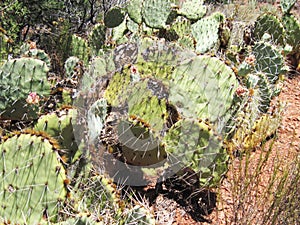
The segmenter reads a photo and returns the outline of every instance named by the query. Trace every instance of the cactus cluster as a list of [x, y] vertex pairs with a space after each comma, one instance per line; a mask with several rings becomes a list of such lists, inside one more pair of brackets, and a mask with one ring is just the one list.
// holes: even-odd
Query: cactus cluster
[[[164, 176], [179, 177], [183, 167], [196, 175], [196, 183], [206, 188], [218, 185], [226, 173], [228, 163], [236, 152], [251, 151], [275, 132], [279, 125], [283, 109], [281, 104], [272, 104], [281, 89], [284, 75], [288, 72], [286, 58], [299, 57], [300, 37], [300, 22], [291, 14], [295, 0], [281, 1], [282, 16], [263, 12], [252, 21], [234, 21], [235, 17], [225, 12], [213, 11], [205, 1], [188, 0], [184, 1], [164, 0], [130, 0], [126, 4], [113, 7], [104, 14], [103, 21], [97, 21], [86, 35], [71, 34], [70, 45], [66, 51], [66, 60], [60, 64], [65, 66], [57, 76], [60, 83], [55, 83], [50, 57], [42, 50], [27, 44], [20, 49], [20, 57], [6, 60], [7, 52], [0, 59], [0, 122], [12, 123], [10, 127], [0, 127], [0, 150], [1, 156], [0, 173], [0, 223], [28, 224], [41, 223], [56, 224], [155, 224], [153, 212], [140, 204], [121, 199], [119, 190], [126, 185], [140, 186], [147, 185], [149, 176], [155, 176], [158, 182], [166, 181], [164, 188], [173, 188], [169, 183], [174, 181]], [[2, 43], [5, 35], [0, 29], [0, 53], [4, 52]], [[54, 102], [60, 95], [67, 100], [60, 104]], [[161, 171], [173, 171], [170, 175]], [[155, 170], [151, 175], [146, 173]], [[12, 131], [19, 128], [20, 132]]]
[[[98, 122], [87, 116], [88, 124], [97, 124], [98, 131], [87, 125], [88, 132], [92, 131], [91, 136], [93, 141], [98, 137], [101, 141], [117, 159], [127, 164], [135, 166], [153, 166], [164, 162], [172, 167], [179, 163], [172, 160], [178, 155], [182, 160], [179, 164], [192, 167], [200, 175], [203, 184], [210, 186], [217, 184], [225, 172], [228, 156], [222, 144], [223, 129], [229, 117], [227, 113], [233, 103], [234, 95], [238, 82], [233, 71], [223, 62], [216, 57], [204, 56], [197, 56], [191, 51], [182, 51], [180, 46], [165, 43], [159, 40], [145, 38], [138, 43], [137, 59], [129, 59], [123, 63], [123, 67], [115, 72], [106, 74], [106, 78], [112, 76], [100, 99], [93, 104], [92, 97], [84, 101], [89, 107], [89, 112], [99, 100], [108, 102], [100, 106], [99, 112], [107, 112], [98, 117]], [[207, 121], [211, 124], [205, 124], [201, 122], [190, 131], [190, 126], [185, 122], [191, 119]], [[188, 152], [185, 146], [195, 134], [195, 142], [199, 147]], [[112, 126], [109, 121], [112, 114], [118, 115]], [[81, 98], [79, 98], [77, 108], [84, 108]], [[210, 168], [199, 169], [199, 165], [204, 163]], [[87, 96], [95, 96], [92, 88]], [[175, 135], [180, 129], [185, 133]], [[194, 161], [193, 165], [189, 165], [189, 160]], [[178, 144], [177, 139], [186, 144]], [[184, 150], [189, 157], [181, 156], [185, 154]], [[115, 63], [115, 67], [122, 66]], [[125, 48], [121, 50], [126, 52]]]

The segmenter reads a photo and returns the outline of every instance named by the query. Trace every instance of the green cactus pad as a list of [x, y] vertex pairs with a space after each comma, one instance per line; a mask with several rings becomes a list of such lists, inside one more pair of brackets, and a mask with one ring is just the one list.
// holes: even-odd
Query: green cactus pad
[[5, 62], [0, 69], [0, 90], [1, 94], [0, 99], [0, 116], [4, 119], [24, 120], [33, 119], [37, 118], [38, 106], [33, 104], [29, 104], [25, 101], [28, 98], [29, 94], [35, 92], [40, 98], [50, 96], [50, 85], [47, 80], [47, 76], [49, 69], [46, 64], [46, 63], [38, 59], [30, 58], [18, 58], [20, 59], [15, 59]]
[[286, 67], [284, 63], [284, 59], [279, 50], [274, 46], [270, 44], [263, 42], [259, 42], [254, 45], [252, 50], [255, 57], [255, 71], [265, 73], [268, 78], [270, 84], [275, 84], [277, 80], [278, 80], [280, 75], [285, 74], [287, 71]]
[[175, 21], [171, 24], [171, 28], [175, 30], [179, 37], [182, 37], [190, 33], [191, 33], [191, 21], [183, 17], [179, 16], [178, 16]]
[[194, 50], [194, 39], [192, 37], [188, 36], [182, 36], [184, 37], [180, 37], [178, 40], [178, 44], [184, 48], [187, 49]]
[[114, 62], [112, 58], [112, 53], [107, 52], [106, 55], [95, 57], [94, 58], [90, 60], [87, 70], [85, 72], [81, 81], [81, 87], [80, 87], [82, 91], [90, 91], [92, 86], [100, 79], [105, 77], [111, 72], [115, 70], [115, 66]]
[[184, 0], [178, 11], [178, 14], [182, 15], [191, 20], [198, 20], [202, 18], [206, 13], [206, 6], [202, 4], [205, 2], [202, 0], [186, 0], [185, 2]]
[[89, 36], [89, 40], [88, 40], [90, 48], [91, 46], [92, 55], [98, 55], [99, 50], [102, 49], [105, 44], [106, 38], [106, 27], [102, 24], [99, 23], [94, 26], [92, 31], [91, 32]]
[[219, 13], [215, 13], [211, 15], [203, 18], [192, 25], [192, 34], [196, 41], [196, 52], [199, 53], [204, 53], [211, 50], [216, 50], [218, 49], [220, 45], [219, 34], [219, 30], [221, 23], [225, 20], [225, 16], [223, 14]]
[[246, 152], [248, 149], [248, 151], [253, 149], [261, 144], [268, 137], [269, 137], [276, 132], [279, 127], [281, 123], [282, 112], [278, 114], [266, 114], [260, 117], [255, 123], [251, 131], [245, 138], [244, 141], [244, 145]]
[[243, 77], [251, 73], [251, 71], [252, 73], [254, 69], [254, 65], [251, 65], [245, 61], [244, 61], [239, 65], [238, 70], [238, 76]]
[[33, 224], [41, 222], [51, 221], [55, 222], [59, 209], [67, 194], [64, 183], [66, 179], [64, 168], [58, 159], [59, 155], [51, 141], [43, 136], [38, 136], [30, 134], [16, 134], [3, 142], [0, 146], [1, 157], [0, 170], [2, 171], [0, 177], [0, 184], [1, 188], [0, 197], [1, 201], [0, 214], [4, 221], [15, 224]]
[[127, 32], [127, 28], [128, 30], [126, 20], [124, 20], [119, 26], [112, 28], [112, 40], [118, 44], [123, 44], [127, 42], [128, 42], [128, 38], [125, 35], [126, 30]]
[[113, 146], [114, 152], [120, 154], [120, 160], [127, 164], [137, 166], [152, 166], [161, 162], [167, 158], [164, 148], [160, 143], [159, 139], [155, 137], [149, 127], [145, 126], [144, 123], [136, 119], [131, 122], [130, 120], [126, 121], [124, 120], [119, 122], [117, 129], [119, 145], [117, 146]]
[[164, 87], [159, 81], [152, 79], [146, 79], [141, 82], [137, 83], [129, 89], [131, 91], [127, 93], [128, 99], [127, 103], [128, 105], [128, 112], [130, 116], [135, 116], [144, 120], [155, 132], [160, 133], [163, 129], [167, 116], [166, 101], [167, 93], [165, 89], [164, 91]]
[[86, 63], [88, 62], [90, 53], [90, 49], [88, 45], [88, 43], [85, 39], [74, 34], [72, 36], [71, 49], [70, 56], [75, 56], [79, 58], [81, 60]]
[[234, 94], [238, 84], [238, 82], [232, 70], [217, 58], [206, 56], [198, 56], [191, 60], [182, 63], [181, 65], [177, 66], [172, 75], [172, 80], [170, 86], [170, 91], [169, 102], [176, 106], [178, 111], [185, 117], [208, 119], [213, 122], [225, 116], [232, 103]]
[[298, 0], [281, 0], [280, 3], [281, 8], [283, 13], [285, 14], [289, 14], [291, 9], [292, 9], [297, 1]]
[[[126, 71], [128, 72], [122, 74], [116, 73], [113, 77], [104, 95], [110, 105], [114, 107], [125, 106], [125, 104], [128, 109], [128, 114], [135, 117], [142, 118], [145, 122], [149, 124], [155, 132], [160, 132], [163, 130], [166, 120], [167, 116], [166, 103], [166, 99], [168, 94], [167, 88], [160, 81], [153, 78], [144, 78], [138, 82], [132, 82], [132, 74], [130, 74], [130, 70]], [[124, 73], [126, 70], [123, 70]]]
[[155, 225], [156, 223], [153, 213], [148, 209], [147, 210], [144, 206], [138, 205], [137, 205], [128, 211], [124, 223], [127, 224], [140, 224], [151, 225]]
[[286, 39], [287, 43], [293, 47], [295, 49], [298, 47], [296, 46], [300, 46], [300, 23], [297, 19], [297, 18], [292, 15], [285, 15], [284, 17], [283, 15], [282, 21], [286, 31]]
[[39, 59], [45, 62], [48, 67], [51, 68], [51, 60], [49, 56], [44, 50], [38, 49], [31, 49], [25, 53], [26, 56], [34, 58]]
[[235, 117], [235, 128], [234, 135], [228, 140], [226, 144], [228, 151], [233, 154], [238, 151], [238, 152], [243, 153], [251, 151], [256, 147], [257, 147], [268, 137], [274, 134], [280, 125], [283, 111], [283, 106], [278, 105], [276, 109], [270, 113], [266, 114], [262, 114], [258, 108], [260, 104], [260, 94], [258, 89], [252, 90], [250, 96], [248, 93], [245, 98], [247, 103], [241, 104], [241, 109]]
[[132, 32], [133, 34], [137, 34], [140, 32], [139, 28], [140, 30], [139, 24], [133, 21], [132, 19], [128, 18], [127, 17], [126, 26], [130, 32]]
[[102, 98], [94, 102], [90, 108], [89, 109], [87, 113], [89, 136], [90, 141], [94, 141], [96, 138], [100, 136], [101, 132], [104, 127], [105, 121], [107, 114], [107, 103], [106, 99]]
[[279, 19], [275, 16], [271, 14], [266, 13], [258, 17], [255, 23], [254, 32], [253, 30], [254, 37], [257, 41], [262, 40], [265, 34], [267, 34], [271, 36], [271, 40], [275, 43], [277, 44], [284, 45], [284, 43], [285, 33], [284, 28]]
[[164, 28], [166, 25], [167, 20], [171, 12], [171, 1], [169, 0], [144, 0], [143, 3], [142, 9], [142, 13], [143, 19], [147, 26], [151, 27], [152, 28]]
[[132, 0], [128, 2], [127, 8], [127, 12], [129, 16], [135, 23], [140, 24], [142, 23], [142, 12], [141, 12], [143, 0]]
[[79, 58], [75, 57], [76, 56], [72, 56], [70, 57], [65, 61], [64, 65], [65, 73], [66, 77], [71, 78], [74, 74], [74, 70], [76, 66], [80, 61]]
[[166, 135], [163, 140], [168, 157], [168, 162], [171, 167], [178, 168], [178, 170], [182, 168], [189, 167], [199, 174], [201, 184], [207, 186], [214, 186], [218, 183], [227, 170], [227, 164], [228, 156], [222, 145], [222, 141], [214, 133], [211, 127], [206, 123], [194, 120], [182, 119], [174, 124]]
[[125, 15], [122, 8], [118, 7], [114, 7], [110, 9], [107, 11], [104, 17], [104, 22], [105, 26], [109, 28], [113, 28], [118, 26], [124, 21]]
[[130, 71], [128, 71], [127, 74], [116, 73], [112, 78], [104, 94], [104, 96], [107, 100], [107, 101], [111, 106], [116, 107], [125, 103], [125, 101], [128, 96], [125, 95], [126, 91], [129, 87], [130, 83]]
[[43, 131], [45, 132], [58, 141], [60, 148], [69, 161], [71, 161], [76, 152], [78, 148], [73, 132], [72, 120], [76, 117], [76, 110], [72, 109], [63, 110], [44, 115], [39, 118], [33, 130], [39, 131]]

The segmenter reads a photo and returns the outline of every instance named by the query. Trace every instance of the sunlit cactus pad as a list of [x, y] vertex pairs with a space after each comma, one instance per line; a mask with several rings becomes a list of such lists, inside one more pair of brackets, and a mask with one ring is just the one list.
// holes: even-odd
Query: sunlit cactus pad
[[0, 100], [0, 116], [5, 119], [11, 119], [24, 120], [33, 119], [37, 118], [37, 108], [32, 104], [25, 101], [31, 93], [35, 93], [41, 98], [50, 94], [50, 84], [47, 79], [49, 69], [45, 62], [39, 59], [23, 57], [24, 58], [20, 58], [7, 61], [0, 68], [0, 93], [1, 91]]
[[46, 137], [34, 134], [28, 134], [24, 133], [15, 135], [3, 141], [0, 146], [1, 158], [0, 168], [1, 172], [0, 177], [0, 187], [1, 185], [0, 197], [1, 201], [0, 206], [0, 214], [6, 223], [9, 221], [16, 224], [33, 224], [37, 222], [48, 221], [55, 221], [59, 210], [67, 194], [65, 187], [66, 174], [62, 165], [59, 161], [59, 156], [56, 149], [57, 145]]
[[223, 175], [227, 170], [227, 165], [228, 155], [222, 145], [222, 139], [215, 134], [210, 125], [202, 121], [183, 119], [173, 125], [163, 140], [166, 148], [166, 152], [169, 154], [168, 163], [173, 167], [179, 169], [187, 167], [194, 170], [195, 172], [199, 174], [201, 184], [205, 186], [215, 184], [219, 182]]

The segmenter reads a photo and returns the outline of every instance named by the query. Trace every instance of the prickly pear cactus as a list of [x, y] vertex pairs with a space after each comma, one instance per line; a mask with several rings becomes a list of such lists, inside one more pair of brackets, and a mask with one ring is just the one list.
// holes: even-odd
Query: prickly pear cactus
[[169, 99], [170, 103], [175, 105], [177, 109], [184, 117], [197, 119], [198, 118], [207, 119], [213, 122], [224, 117], [227, 111], [230, 107], [232, 103], [235, 90], [237, 88], [238, 82], [232, 70], [217, 58], [206, 56], [197, 56], [197, 57], [189, 61], [183, 63], [177, 66], [172, 75], [172, 81], [170, 85], [170, 94]]
[[171, 12], [171, 1], [169, 0], [144, 0], [143, 2], [142, 9], [142, 13], [143, 19], [147, 26], [154, 28], [162, 28], [166, 26], [166, 23], [169, 16]]
[[119, 26], [123, 21], [125, 17], [125, 15], [122, 8], [118, 7], [114, 7], [110, 9], [109, 9], [108, 13], [107, 11], [104, 17], [104, 22], [105, 26], [109, 28], [113, 28]]
[[285, 41], [284, 42], [285, 36], [285, 31], [283, 26], [279, 19], [275, 16], [271, 14], [267, 13], [263, 14], [257, 18], [254, 29], [253, 34], [254, 32], [254, 37], [257, 41], [262, 40], [265, 34], [270, 35], [273, 42], [280, 45], [284, 45]]
[[220, 44], [219, 30], [222, 22], [224, 22], [225, 18], [225, 16], [221, 13], [217, 12], [207, 17], [202, 18], [192, 25], [192, 34], [196, 41], [196, 52], [199, 53], [204, 53], [212, 49], [216, 51], [219, 48]]
[[75, 56], [77, 57], [84, 62], [87, 63], [89, 59], [90, 55], [90, 49], [88, 43], [85, 39], [74, 34], [72, 36], [71, 47], [70, 51], [69, 56]]
[[151, 166], [159, 163], [165, 160], [167, 157], [164, 147], [160, 142], [159, 138], [155, 137], [154, 133], [151, 129], [141, 122], [136, 120], [132, 121], [121, 120], [117, 125], [114, 133], [116, 138], [112, 141], [118, 142], [112, 146], [112, 153], [116, 155], [122, 155], [117, 159], [127, 164], [135, 166]]
[[282, 17], [282, 22], [286, 31], [286, 40], [289, 45], [291, 45], [297, 52], [297, 47], [299, 47], [300, 45], [300, 35], [299, 37], [300, 29], [300, 23], [295, 16], [291, 15], [286, 15]]
[[290, 12], [290, 11], [293, 7], [297, 1], [298, 0], [281, 0], [280, 3], [281, 8], [283, 13], [285, 14], [289, 14]]
[[76, 66], [80, 61], [80, 59], [74, 56], [69, 57], [67, 60], [66, 60], [64, 64], [65, 74], [66, 77], [70, 78], [74, 75], [74, 71]]
[[44, 50], [36, 48], [36, 46], [35, 42], [34, 42], [29, 43], [31, 44], [27, 43], [22, 46], [21, 47], [21, 52], [23, 57], [31, 57], [37, 59], [39, 59], [45, 62], [48, 67], [51, 68], [51, 60], [49, 56]]
[[0, 101], [0, 108], [1, 112], [0, 116], [5, 119], [23, 120], [36, 119], [38, 115], [37, 114], [39, 110], [39, 102], [44, 97], [50, 96], [50, 85], [47, 79], [47, 75], [49, 70], [45, 62], [38, 59], [24, 57], [16, 59], [10, 60], [4, 63], [0, 69], [0, 90], [1, 94]]
[[[193, 52], [185, 50], [175, 44], [168, 44], [160, 40], [145, 38], [138, 43], [137, 56], [126, 58], [126, 52], [123, 57], [115, 55], [129, 50], [124, 45], [117, 49], [112, 56], [117, 69], [101, 76], [108, 78], [107, 84], [100, 89], [90, 90], [82, 104], [76, 107], [89, 111], [98, 100], [107, 102], [107, 107], [99, 107], [107, 111], [99, 117], [96, 123], [99, 130], [92, 129], [94, 139], [100, 141], [99, 145], [89, 146], [90, 150], [103, 155], [105, 150], [115, 159], [128, 167], [127, 176], [136, 166], [145, 167], [158, 167], [165, 164], [171, 166], [177, 165], [191, 167], [200, 174], [202, 184], [208, 186], [217, 184], [226, 170], [227, 157], [222, 144], [221, 134], [228, 119], [232, 114], [226, 114], [233, 103], [233, 96], [238, 84], [236, 77], [232, 70], [216, 57], [202, 56], [196, 56]], [[192, 146], [189, 138], [194, 136], [199, 148], [188, 152], [183, 145]], [[210, 121], [212, 125], [207, 125], [202, 122], [195, 122], [191, 129], [187, 120], [197, 121], [199, 119]], [[190, 134], [184, 134], [185, 129], [190, 130]], [[115, 173], [125, 173], [126, 169]], [[172, 160], [177, 157], [181, 158], [176, 161]], [[175, 123], [182, 118], [182, 122]], [[180, 139], [180, 144], [175, 141]], [[182, 134], [177, 131], [182, 130]]]
[[58, 213], [62, 205], [67, 193], [65, 186], [66, 177], [64, 168], [60, 162], [56, 143], [50, 138], [34, 133], [30, 134], [24, 133], [18, 133], [2, 141], [0, 145], [1, 159], [0, 170], [1, 168], [0, 183], [1, 188], [0, 197], [1, 201], [0, 206], [0, 221], [5, 223], [22, 224], [32, 224], [46, 222], [55, 222], [58, 216]]
[[[129, 76], [125, 82], [121, 81], [116, 83], [112, 82], [110, 84], [117, 88], [116, 89], [109, 86], [106, 92], [105, 91], [105, 96], [110, 104], [115, 107], [127, 104], [129, 115], [142, 119], [147, 122], [152, 129], [158, 133], [162, 131], [164, 127], [166, 120], [167, 113], [166, 100], [167, 93], [163, 85], [159, 83], [159, 80], [151, 79], [144, 79], [138, 82], [131, 84], [127, 81], [130, 79]], [[121, 83], [123, 84], [123, 88], [119, 88]], [[124, 74], [120, 77], [125, 78]], [[161, 93], [158, 92], [161, 91]]]
[[178, 14], [182, 15], [191, 20], [197, 20], [202, 18], [205, 14], [207, 9], [206, 6], [203, 5], [204, 1], [202, 0], [185, 0], [187, 1], [183, 1], [179, 7]]
[[99, 50], [102, 49], [105, 44], [106, 38], [106, 32], [107, 28], [102, 24], [100, 23], [95, 25], [89, 36], [89, 40], [88, 41], [91, 48], [92, 55], [98, 55]]
[[58, 111], [48, 114], [41, 116], [38, 120], [33, 130], [40, 131], [44, 131], [49, 135], [57, 140], [63, 155], [65, 155], [69, 163], [72, 159], [76, 152], [78, 148], [73, 132], [72, 120], [76, 117], [76, 110], [66, 108], [66, 109]]
[[274, 46], [268, 43], [262, 42], [257, 42], [253, 47], [252, 51], [255, 57], [255, 71], [265, 73], [270, 83], [271, 84], [275, 84], [278, 80], [280, 75], [284, 74], [286, 73], [288, 69], [285, 65], [284, 58], [281, 54], [281, 52]]
[[154, 216], [151, 212], [151, 211], [145, 208], [144, 206], [140, 205], [136, 205], [136, 206], [129, 210], [128, 209], [127, 216], [125, 219], [124, 224], [141, 224], [150, 225], [154, 225], [156, 224]]
[[244, 98], [245, 102], [241, 104], [241, 108], [235, 116], [234, 119], [234, 126], [232, 127], [234, 130], [234, 135], [225, 141], [228, 151], [234, 155], [238, 155], [242, 153], [248, 152], [259, 146], [267, 138], [274, 134], [280, 125], [284, 107], [282, 103], [277, 103], [276, 107], [268, 113], [262, 113], [259, 108], [261, 100], [260, 97], [260, 91], [257, 89], [249, 89], [249, 91], [244, 93]]
[[112, 55], [114, 54], [110, 53], [106, 53], [106, 55], [99, 56], [94, 58], [90, 60], [87, 70], [85, 72], [80, 85], [81, 90], [87, 90], [87, 91], [94, 87], [92, 86], [103, 78], [107, 77], [107, 76], [110, 72], [115, 71], [116, 67], [113, 60]]
[[87, 117], [88, 121], [87, 120], [88, 125], [88, 129], [90, 141], [93, 141], [98, 138], [101, 134], [101, 132], [104, 128], [105, 122], [106, 117], [108, 113], [107, 110], [108, 107], [106, 99], [102, 98], [101, 98], [92, 104], [87, 113]]
[[214, 132], [211, 126], [202, 121], [183, 119], [173, 125], [163, 140], [166, 150], [169, 155], [168, 161], [171, 167], [178, 167], [178, 169], [187, 167], [192, 169], [199, 174], [201, 184], [204, 186], [210, 186], [217, 185], [225, 172], [227, 171], [227, 164], [228, 156], [225, 149], [223, 148], [221, 139]]
[[132, 0], [128, 2], [127, 7], [127, 12], [129, 16], [135, 23], [140, 24], [142, 23], [142, 10], [141, 12], [143, 0]]
[[175, 31], [178, 35], [180, 37], [182, 37], [190, 33], [191, 31], [191, 21], [183, 17], [179, 16], [178, 16], [174, 22], [173, 22], [171, 26]]

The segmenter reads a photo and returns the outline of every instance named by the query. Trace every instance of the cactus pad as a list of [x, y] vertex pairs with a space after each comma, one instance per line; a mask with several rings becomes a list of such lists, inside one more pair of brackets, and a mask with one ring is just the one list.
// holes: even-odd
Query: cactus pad
[[38, 59], [30, 58], [21, 58], [8, 61], [0, 68], [0, 90], [1, 94], [0, 101], [0, 111], [2, 111], [1, 116], [2, 118], [20, 120], [24, 120], [33, 119], [37, 118], [38, 109], [36, 105], [27, 104], [26, 100], [30, 94], [34, 92], [40, 97], [47, 97], [50, 93], [50, 85], [47, 80], [47, 76], [49, 69], [46, 64], [46, 63]]
[[228, 159], [227, 153], [222, 146], [222, 141], [214, 134], [210, 125], [200, 121], [184, 119], [174, 124], [166, 135], [163, 140], [168, 157], [168, 162], [173, 169], [173, 171], [177, 171], [182, 168], [188, 167], [192, 169], [197, 173], [199, 173], [200, 181], [205, 186], [212, 186], [218, 184], [223, 174], [227, 171], [227, 167], [226, 163]]
[[127, 7], [127, 11], [129, 16], [135, 23], [140, 24], [142, 23], [142, 13], [141, 11], [143, 0], [131, 0], [130, 2], [129, 0]]
[[283, 13], [285, 14], [289, 14], [290, 12], [290, 11], [293, 7], [297, 1], [298, 0], [281, 0], [280, 3], [281, 8]]
[[77, 57], [84, 62], [87, 63], [89, 58], [90, 50], [89, 45], [88, 47], [88, 42], [83, 38], [74, 34], [73, 33], [72, 38], [71, 47], [70, 56], [75, 56]]
[[1, 201], [0, 214], [4, 221], [9, 221], [16, 224], [32, 224], [44, 221], [55, 221], [59, 208], [66, 196], [66, 192], [64, 182], [66, 178], [65, 172], [63, 166], [58, 160], [59, 156], [52, 141], [42, 136], [38, 136], [30, 134], [16, 134], [3, 142], [0, 146], [1, 157], [0, 170], [2, 171], [0, 177], [0, 184], [1, 188], [0, 197]]
[[76, 110], [72, 109], [67, 109], [58, 111], [45, 115], [41, 116], [38, 120], [34, 128], [37, 131], [43, 131], [45, 132], [58, 141], [60, 148], [65, 156], [69, 159], [70, 161], [75, 154], [78, 148], [73, 132], [72, 120], [76, 117]]
[[144, 0], [143, 2], [142, 13], [143, 19], [147, 26], [151, 27], [152, 28], [162, 28], [166, 26], [166, 23], [169, 16], [171, 12], [171, 1], [169, 0]]
[[287, 70], [284, 63], [284, 59], [279, 50], [274, 46], [270, 44], [263, 42], [257, 42], [253, 47], [253, 53], [256, 59], [255, 67], [255, 71], [265, 73], [270, 83], [271, 84], [275, 84], [277, 80], [278, 80], [280, 75], [285, 74]]
[[106, 27], [102, 24], [96, 24], [91, 32], [89, 36], [89, 45], [91, 48], [92, 54], [94, 55], [98, 55], [99, 50], [104, 46], [106, 38]]
[[286, 32], [286, 39], [287, 43], [296, 49], [297, 46], [300, 46], [300, 35], [299, 37], [300, 29], [300, 22], [292, 15], [286, 15], [282, 17], [283, 22]]
[[221, 25], [221, 23], [225, 20], [225, 16], [223, 14], [219, 13], [215, 13], [207, 17], [202, 18], [192, 25], [192, 34], [196, 41], [196, 52], [199, 53], [204, 53], [208, 51], [213, 49], [216, 50], [218, 49], [220, 45], [219, 34], [219, 29]]
[[213, 122], [224, 116], [231, 105], [233, 100], [233, 96], [237, 87], [238, 83], [232, 70], [221, 61], [216, 58], [205, 56], [199, 56], [191, 60], [184, 62], [177, 67], [172, 75], [172, 80], [170, 86], [170, 92], [169, 101], [176, 106], [178, 111], [185, 117], [208, 119]]
[[180, 14], [191, 20], [196, 20], [200, 19], [205, 15], [206, 11], [206, 6], [203, 5], [204, 1], [202, 0], [185, 0], [187, 1], [183, 1], [178, 11], [178, 14]]
[[254, 37], [257, 41], [262, 40], [263, 36], [267, 33], [269, 35], [271, 35], [271, 39], [274, 43], [278, 44], [283, 45], [284, 43], [285, 32], [283, 26], [280, 21], [277, 17], [271, 14], [266, 13], [257, 18], [254, 29], [253, 34], [254, 32]]
[[104, 22], [105, 26], [109, 28], [113, 28], [119, 26], [123, 21], [125, 17], [124, 13], [121, 8], [117, 7], [112, 7], [114, 8], [109, 9], [108, 13], [107, 11], [104, 17]]

